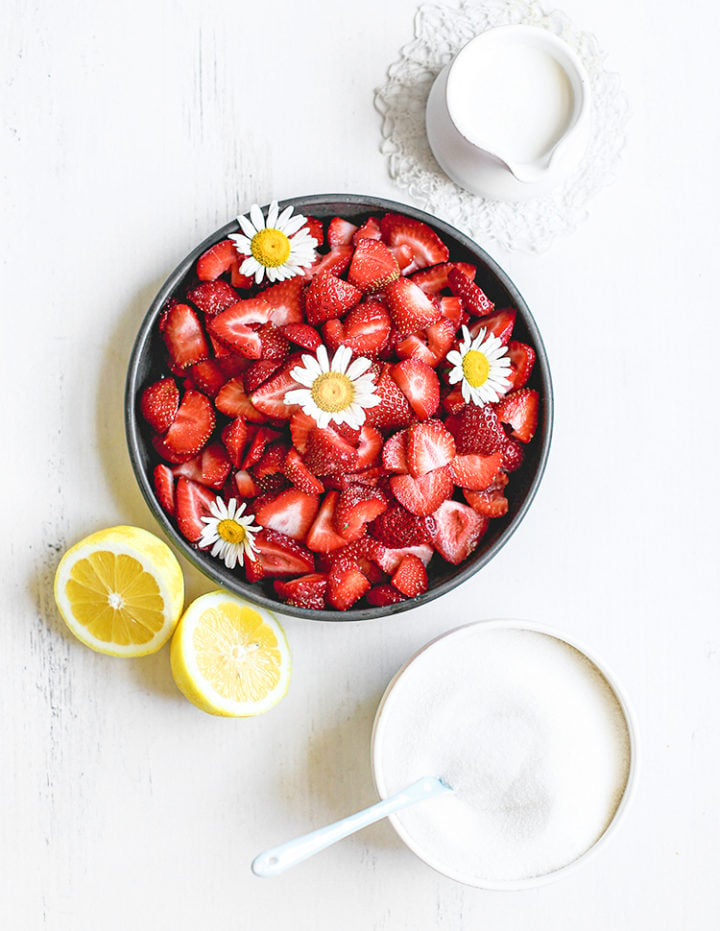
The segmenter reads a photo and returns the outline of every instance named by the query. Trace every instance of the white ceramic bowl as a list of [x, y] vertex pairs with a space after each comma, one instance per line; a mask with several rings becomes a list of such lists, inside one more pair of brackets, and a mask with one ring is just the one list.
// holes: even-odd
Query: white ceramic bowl
[[378, 707], [372, 733], [372, 764], [375, 783], [379, 796], [383, 799], [398, 788], [388, 783], [389, 767], [386, 752], [386, 735], [392, 726], [403, 725], [403, 702], [407, 701], [407, 688], [400, 701], [398, 684], [407, 685], [420, 665], [416, 662], [422, 657], [423, 676], [427, 675], [429, 667], [427, 661], [434, 650], [447, 647], [450, 640], [461, 651], [465, 642], [480, 631], [506, 630], [531, 632], [544, 635], [574, 649], [593, 665], [608, 685], [627, 727], [628, 769], [620, 799], [605, 830], [586, 851], [559, 868], [547, 873], [509, 880], [487, 879], [477, 875], [468, 869], [462, 870], [451, 867], [417, 838], [408, 826], [407, 811], [390, 816], [390, 820], [399, 836], [417, 856], [438, 872], [464, 884], [486, 889], [512, 891], [536, 887], [559, 879], [578, 867], [605, 846], [614, 834], [629, 804], [637, 777], [638, 759], [636, 726], [627, 701], [614, 676], [586, 650], [556, 631], [531, 622], [515, 620], [489, 620], [466, 625], [442, 635], [424, 646], [398, 671], [389, 684]]

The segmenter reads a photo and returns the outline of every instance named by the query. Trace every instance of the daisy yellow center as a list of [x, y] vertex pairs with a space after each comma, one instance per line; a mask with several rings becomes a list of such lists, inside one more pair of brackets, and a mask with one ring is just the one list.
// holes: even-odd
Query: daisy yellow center
[[251, 253], [258, 263], [266, 267], [278, 267], [285, 263], [290, 254], [291, 246], [289, 238], [280, 230], [273, 228], [265, 228], [257, 232], [251, 241]]
[[355, 391], [352, 381], [346, 374], [331, 371], [319, 375], [313, 383], [311, 390], [312, 399], [320, 410], [330, 413], [336, 413], [346, 409], [354, 400]]
[[218, 523], [217, 530], [219, 536], [226, 542], [232, 544], [240, 544], [246, 539], [246, 531], [244, 526], [231, 519], [224, 519]]
[[490, 364], [484, 353], [476, 350], [470, 350], [465, 354], [462, 364], [464, 378], [472, 387], [476, 388], [482, 385], [487, 381], [490, 370]]

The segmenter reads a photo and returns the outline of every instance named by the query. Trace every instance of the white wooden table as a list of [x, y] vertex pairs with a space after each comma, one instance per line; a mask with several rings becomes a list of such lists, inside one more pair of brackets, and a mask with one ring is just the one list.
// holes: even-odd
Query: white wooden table
[[[413, 1], [364, 0], [363, 4], [168, 0], [120, 3], [7, 0], [2, 39], [2, 268], [3, 606], [0, 689], [0, 926], [7, 931], [224, 928], [371, 931], [436, 929], [706, 929], [717, 925], [719, 893], [720, 632], [718, 572], [718, 315], [714, 285], [718, 245], [717, 19], [711, 0], [696, 0], [687, 11], [667, 0], [568, 0], [563, 6], [577, 24], [597, 33], [633, 104], [629, 140], [616, 184], [595, 197], [585, 226], [540, 258], [492, 251], [524, 293], [546, 338], [557, 394], [555, 439], [544, 484], [523, 526], [487, 569], [445, 599], [387, 622], [335, 625], [286, 619], [295, 667], [290, 694], [272, 713], [249, 721], [215, 720], [191, 707], [173, 687], [167, 651], [130, 663], [94, 654], [68, 636], [53, 606], [52, 579], [60, 552], [89, 531], [121, 522], [157, 529], [136, 485], [125, 448], [122, 409], [125, 367], [138, 324], [161, 281], [192, 245], [249, 204], [304, 193], [342, 191], [406, 198], [387, 178], [371, 94], [412, 33]], [[395, 668], [428, 639], [465, 621], [500, 616], [526, 617], [557, 627], [588, 644], [616, 671], [635, 705], [642, 739], [642, 773], [634, 805], [614, 842], [587, 866], [555, 885], [524, 893], [484, 893], [438, 876], [406, 850], [387, 823], [376, 825], [273, 881], [253, 878], [248, 863], [259, 850], [375, 801], [368, 753], [372, 714]], [[185, 563], [189, 597], [212, 586]]]

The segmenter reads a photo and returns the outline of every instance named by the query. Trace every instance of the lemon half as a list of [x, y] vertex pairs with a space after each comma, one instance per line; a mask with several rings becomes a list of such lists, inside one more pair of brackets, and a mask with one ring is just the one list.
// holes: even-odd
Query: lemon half
[[182, 571], [178, 561], [168, 546], [154, 535], [140, 528], [128, 526], [119, 526], [95, 532], [77, 543], [64, 554], [56, 571], [54, 591], [56, 603], [65, 622], [74, 635], [93, 650], [119, 657], [135, 657], [157, 652], [172, 635], [183, 607], [184, 587]]
[[287, 693], [291, 672], [291, 657], [284, 631], [274, 615], [227, 592], [216, 591], [201, 596], [189, 605], [182, 617], [173, 638], [171, 648], [171, 668], [176, 683], [188, 700], [207, 713], [231, 717], [246, 717], [264, 713], [276, 705]]

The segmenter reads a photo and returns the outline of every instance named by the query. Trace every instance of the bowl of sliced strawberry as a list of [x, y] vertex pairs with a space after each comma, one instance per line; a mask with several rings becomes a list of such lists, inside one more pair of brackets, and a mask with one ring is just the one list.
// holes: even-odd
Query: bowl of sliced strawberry
[[412, 207], [377, 198], [348, 195], [316, 195], [258, 208], [218, 229], [185, 258], [160, 289], [139, 330], [130, 360], [126, 388], [126, 430], [131, 460], [142, 494], [167, 535], [191, 562], [216, 583], [263, 606], [299, 617], [332, 621], [374, 618], [404, 611], [443, 595], [482, 568], [509, 539], [532, 503], [545, 467], [552, 432], [552, 386], [546, 353], [536, 323], [516, 286], [486, 252], [453, 227]]

